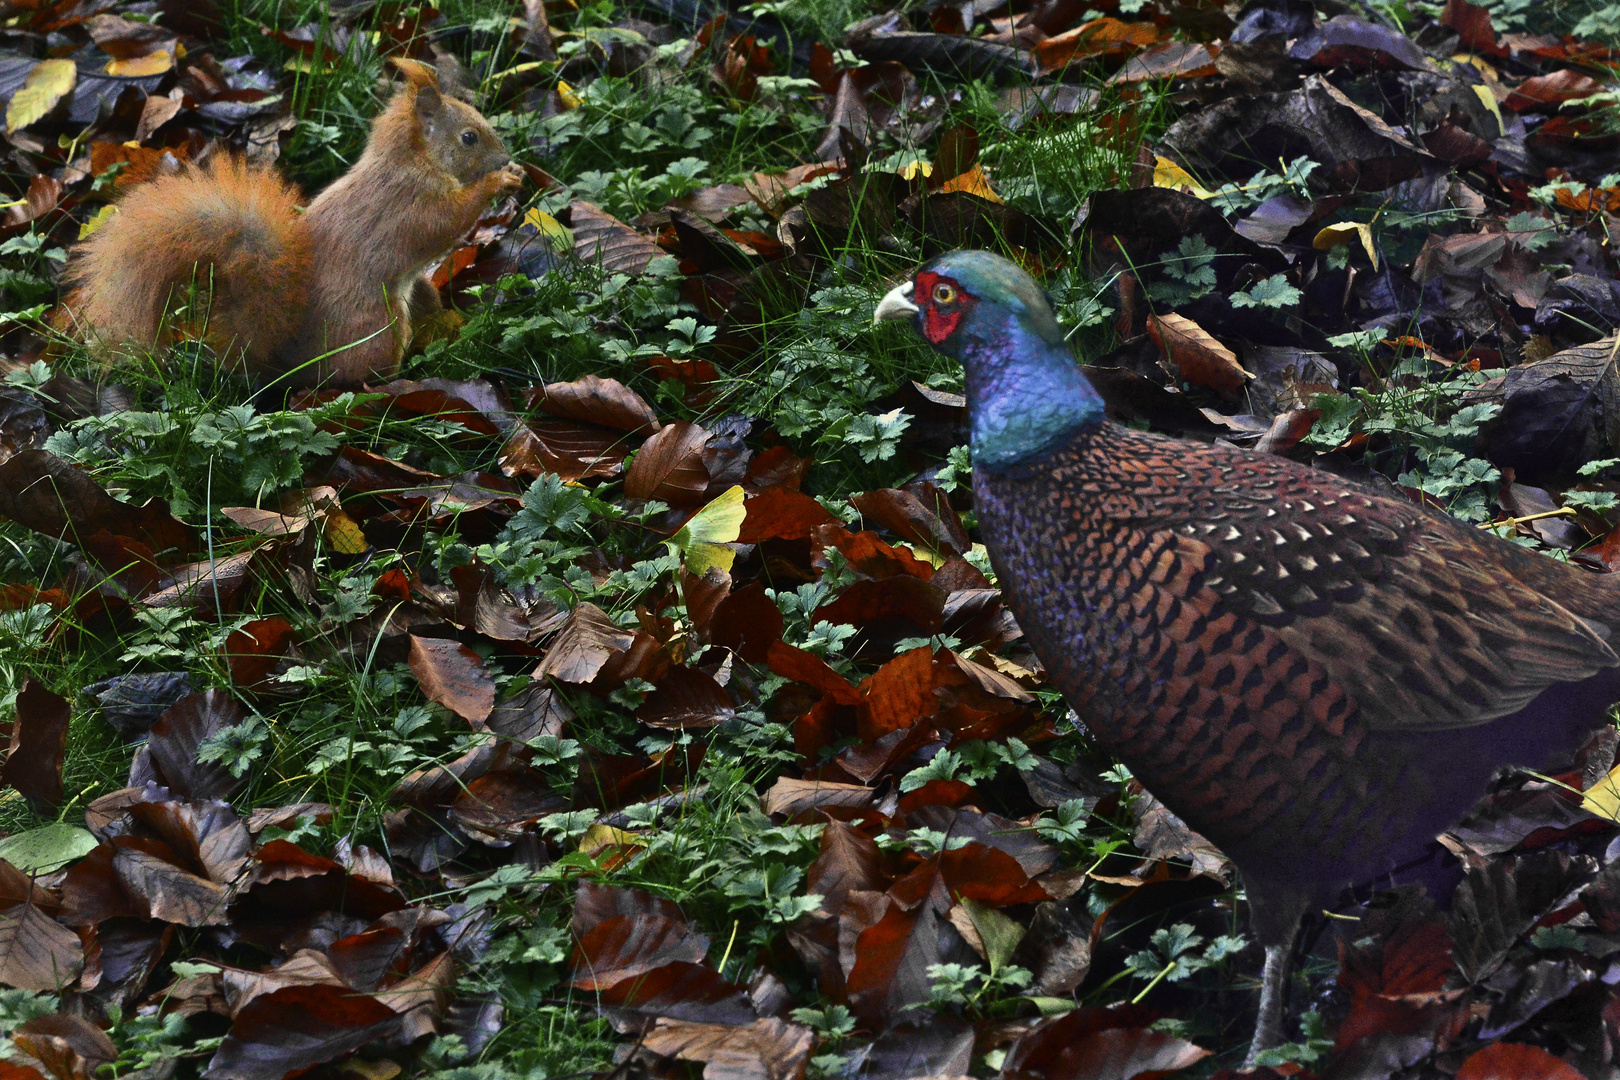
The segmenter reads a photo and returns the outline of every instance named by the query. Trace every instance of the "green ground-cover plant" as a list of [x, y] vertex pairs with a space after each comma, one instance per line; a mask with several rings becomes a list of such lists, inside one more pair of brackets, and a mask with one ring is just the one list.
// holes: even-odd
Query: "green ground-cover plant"
[[[521, 508], [494, 531], [472, 514], [440, 520], [411, 552], [348, 550], [324, 533], [311, 538], [312, 602], [291, 602], [294, 586], [256, 591], [234, 613], [142, 608], [110, 635], [89, 629], [63, 649], [49, 604], [0, 611], [0, 710], [10, 708], [29, 674], [70, 697], [98, 680], [130, 672], [186, 671], [197, 689], [234, 689], [222, 649], [232, 633], [268, 616], [286, 618], [313, 657], [277, 674], [274, 697], [253, 698], [246, 718], [207, 739], [198, 755], [246, 781], [232, 800], [243, 811], [310, 800], [332, 805], [330, 824], [304, 818], [267, 833], [328, 854], [343, 840], [384, 849], [390, 795], [402, 777], [475, 751], [483, 739], [441, 704], [425, 702], [408, 664], [346, 647], [390, 607], [384, 575], [485, 568], [511, 594], [566, 610], [588, 601], [627, 633], [649, 618], [689, 619], [680, 584], [684, 554], [657, 527], [669, 506], [627, 499], [617, 482], [579, 484], [546, 475], [521, 485]], [[741, 418], [814, 463], [803, 488], [839, 520], [860, 524], [848, 497], [928, 475], [947, 493], [969, 484], [965, 446], [920, 459], [906, 444], [919, 419], [884, 400], [908, 382], [960, 394], [961, 373], [911, 336], [869, 325], [872, 302], [925, 253], [913, 231], [883, 232], [860, 218], [809, 280], [761, 277], [754, 322], [718, 327], [685, 293], [678, 259], [662, 256], [632, 276], [550, 252], [534, 270], [476, 288], [461, 332], [406, 362], [405, 379], [497, 377], [516, 385], [610, 376], [643, 395], [665, 422]], [[413, 1065], [418, 1074], [449, 1080], [552, 1077], [608, 1068], [620, 1039], [588, 993], [570, 987], [572, 891], [585, 876], [673, 900], [713, 941], [708, 959], [724, 978], [744, 981], [823, 900], [806, 882], [825, 826], [775, 822], [760, 811], [760, 794], [801, 762], [791, 726], [770, 707], [789, 680], [755, 664], [746, 703], [707, 736], [705, 761], [688, 783], [702, 798], [627, 805], [613, 828], [635, 836], [636, 859], [615, 863], [590, 808], [546, 811], [535, 828], [568, 853], [538, 869], [510, 863], [416, 890], [412, 897], [489, 920], [490, 946], [457, 984], [462, 995], [494, 994], [507, 1004], [505, 1029], [476, 1056], [455, 1038], [436, 1039]], [[784, 55], [749, 103], [714, 92], [706, 62], [681, 67], [686, 37], [656, 45], [652, 74], [579, 78], [573, 108], [541, 111], [501, 93], [502, 74], [519, 62], [506, 8], [477, 0], [443, 4], [457, 55], [519, 159], [542, 166], [558, 183], [520, 208], [554, 216], [579, 199], [627, 221], [702, 189], [809, 161], [827, 123], [820, 90]], [[318, 461], [349, 447], [445, 476], [499, 472], [499, 444], [452, 422], [389, 414], [382, 394], [353, 393], [300, 409], [217, 370], [201, 347], [180, 346], [160, 362], [120, 370], [139, 408], [64, 425], [46, 445], [131, 505], [164, 498], [175, 515], [205, 531], [216, 558], [252, 549], [222, 509], [273, 506]], [[1128, 111], [1138, 137], [1158, 134], [1173, 116], [1168, 94], [1097, 86], [1089, 109], [1021, 127], [1007, 120], [1007, 85], [920, 75], [949, 122], [974, 126], [983, 165], [1009, 204], [1057, 227], [1063, 239], [1047, 280], [1080, 356], [1095, 359], [1114, 349], [1115, 281], [1088, 278], [1084, 244], [1065, 230], [1093, 190], [1118, 183], [1136, 160], [1136, 141], [1111, 137]], [[1326, 398], [1309, 445], [1331, 451], [1356, 434], [1378, 439], [1372, 462], [1469, 521], [1486, 519], [1499, 477], [1471, 448], [1492, 408], [1462, 401], [1491, 371], [1455, 375], [1419, 358], [1390, 363], [1371, 336], [1346, 335], [1329, 343], [1365, 353], [1374, 388]], [[226, 3], [222, 54], [251, 54], [275, 73], [298, 120], [282, 165], [310, 191], [342, 172], [361, 148], [384, 64], [373, 40], [360, 32], [316, 62], [259, 29], [310, 26], [318, 49], [341, 39], [329, 5], [309, 0]], [[1239, 920], [1189, 922], [1189, 901], [1113, 929], [1100, 947], [1126, 950], [1114, 975], [1087, 985], [1085, 1003], [1232, 994]], [[569, 732], [532, 739], [528, 764], [560, 802], [588, 778], [592, 753], [686, 753], [692, 733], [649, 729], [633, 718], [653, 687], [635, 679], [605, 697], [571, 693]], [[1096, 920], [1127, 891], [1114, 863], [1134, 863], [1132, 813], [1142, 795], [1117, 768], [1109, 796], [1057, 800], [1021, 825], [1058, 850], [1065, 869], [1111, 872], [1117, 882], [1087, 884], [1077, 906]], [[1030, 969], [1013, 960], [1006, 915], [969, 911], [987, 946], [984, 964], [935, 964], [928, 1012], [980, 1020], [1070, 1008], [1074, 1001], [1029, 996]], [[1038, 755], [1027, 741], [970, 739], [894, 776], [897, 797], [939, 783], [964, 786], [993, 810], [1027, 806], [1022, 778]], [[814, 611], [857, 577], [832, 556], [818, 581], [774, 580], [766, 595], [784, 619], [784, 639], [854, 683], [871, 674], [854, 625], [814, 620]], [[132, 751], [91, 709], [75, 708], [57, 822], [78, 822], [88, 801], [123, 785]], [[192, 1070], [218, 1035], [204, 1025], [121, 1012], [113, 1017], [119, 1077], [174, 1058]], [[60, 225], [7, 240], [0, 284], [13, 320], [38, 319], [71, 234]], [[1213, 248], [1191, 236], [1142, 270], [1150, 303], [1172, 308], [1214, 293]], [[0, 522], [0, 583], [61, 582], [84, 565], [73, 547]], [[563, 64], [624, 33], [615, 20], [659, 12], [601, 0], [553, 17]], [[1308, 196], [1315, 163], [1301, 157], [1217, 190], [1210, 203], [1232, 218], [1281, 193]], [[832, 41], [871, 5], [824, 0], [756, 5], [798, 40]], [[789, 1014], [817, 1032], [816, 1075], [840, 1076], [859, 1027], [846, 1007], [821, 1000]], [[1056, 734], [1038, 747], [1040, 759], [1068, 767], [1089, 757], [1055, 692], [1035, 692]], [[877, 845], [893, 859], [920, 860], [962, 847], [963, 838], [923, 827], [884, 833]], [[715, 358], [728, 334], [720, 378], [701, 399], [648, 361]], [[1299, 302], [1300, 291], [1276, 273], [1223, 299], [1274, 316]], [[482, 648], [498, 701], [530, 689], [532, 663]], [[53, 373], [91, 374], [90, 358], [69, 348], [9, 383], [38, 390]], [[873, 178], [932, 151], [879, 134], [866, 175]], [[12, 793], [0, 798], [0, 830], [19, 833], [51, 821]], [[1354, 206], [1394, 246], [1446, 221], [1407, 222]], [[0, 1026], [54, 1006], [43, 996], [0, 999]], [[748, 206], [728, 226], [771, 235], [777, 223]], [[1164, 1021], [1163, 1032], [1231, 1039], [1217, 1025]], [[1324, 1052], [1315, 1020], [1291, 1055], [1307, 1063]], [[1523, 215], [1510, 225], [1532, 245], [1553, 219]], [[809, 973], [787, 966], [796, 1000], [815, 1001]], [[898, 642], [895, 651], [963, 645], [944, 635]], [[1352, 250], [1340, 246], [1324, 258], [1341, 270]], [[966, 560], [988, 571], [981, 548]]]

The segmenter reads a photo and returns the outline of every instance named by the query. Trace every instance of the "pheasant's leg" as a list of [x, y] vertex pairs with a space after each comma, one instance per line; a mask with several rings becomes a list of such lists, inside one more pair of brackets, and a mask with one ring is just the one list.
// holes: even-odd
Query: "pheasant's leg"
[[1261, 1051], [1277, 1045], [1282, 1041], [1284, 996], [1293, 943], [1292, 935], [1288, 942], [1266, 946], [1257, 1026], [1243, 1067], [1245, 1071], [1256, 1069], [1256, 1059]]

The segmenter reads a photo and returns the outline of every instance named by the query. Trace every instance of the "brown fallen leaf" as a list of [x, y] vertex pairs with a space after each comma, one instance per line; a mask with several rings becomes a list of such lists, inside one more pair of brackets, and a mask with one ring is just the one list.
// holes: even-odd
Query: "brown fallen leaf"
[[1167, 369], [1184, 381], [1226, 395], [1234, 395], [1252, 375], [1240, 365], [1234, 353], [1219, 342], [1193, 320], [1173, 313], [1162, 315], [1149, 315], [1147, 322], [1147, 334], [1163, 353]]

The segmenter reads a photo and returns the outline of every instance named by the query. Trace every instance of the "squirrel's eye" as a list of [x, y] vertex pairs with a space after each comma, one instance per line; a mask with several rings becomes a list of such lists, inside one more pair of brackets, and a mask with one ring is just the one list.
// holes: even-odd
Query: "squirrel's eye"
[[479, 139], [476, 131], [470, 129], [463, 132], [460, 137], [461, 141], [464, 146], [471, 147], [475, 145]]
[[952, 286], [943, 282], [937, 284], [933, 287], [931, 295], [933, 302], [939, 305], [951, 305], [957, 298], [957, 290]]

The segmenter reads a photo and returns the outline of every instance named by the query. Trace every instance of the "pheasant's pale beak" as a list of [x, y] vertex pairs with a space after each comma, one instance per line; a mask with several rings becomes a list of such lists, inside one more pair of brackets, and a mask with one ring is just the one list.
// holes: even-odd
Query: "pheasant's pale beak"
[[874, 309], [873, 322], [908, 320], [918, 314], [919, 308], [911, 301], [910, 297], [914, 290], [914, 282], [908, 281], [887, 292]]

